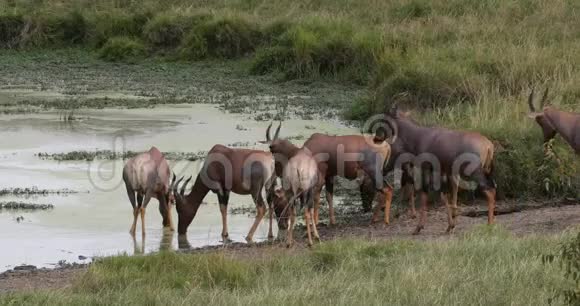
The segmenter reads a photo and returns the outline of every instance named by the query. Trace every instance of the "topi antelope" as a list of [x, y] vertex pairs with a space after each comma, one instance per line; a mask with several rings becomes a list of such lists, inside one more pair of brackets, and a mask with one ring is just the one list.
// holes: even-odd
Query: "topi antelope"
[[[494, 146], [490, 140], [478, 133], [452, 130], [439, 127], [427, 127], [421, 126], [411, 119], [405, 113], [399, 112], [396, 104], [385, 114], [387, 118], [395, 123], [398, 128], [398, 137], [402, 142], [404, 151], [413, 155], [412, 162], [414, 169], [420, 171], [420, 177], [415, 176], [415, 180], [420, 179], [422, 187], [420, 195], [421, 209], [419, 221], [414, 233], [418, 234], [424, 227], [426, 219], [427, 203], [427, 193], [430, 187], [438, 187], [435, 180], [448, 179], [441, 187], [441, 199], [447, 208], [448, 222], [447, 232], [451, 232], [455, 227], [457, 211], [457, 195], [460, 183], [462, 177], [471, 177], [486, 196], [488, 204], [488, 224], [494, 223], [494, 216], [496, 187], [492, 177], [493, 167]], [[449, 204], [449, 184], [451, 188], [452, 200]]]
[[[396, 138], [396, 127], [390, 126], [393, 130], [392, 137], [384, 141], [375, 141], [375, 137], [371, 136], [352, 135], [342, 136], [331, 136], [315, 133], [304, 143], [303, 148], [307, 148], [316, 160], [320, 176], [319, 183], [314, 192], [314, 212], [313, 219], [314, 223], [318, 223], [318, 210], [322, 186], [325, 185], [326, 191], [326, 198], [329, 205], [330, 225], [336, 224], [333, 205], [334, 179], [336, 175], [351, 180], [357, 179], [367, 183], [361, 184], [360, 189], [363, 196], [363, 202], [368, 201], [364, 196], [366, 190], [379, 191], [383, 194], [384, 202], [376, 204], [371, 222], [376, 222], [380, 207], [385, 207], [385, 223], [388, 224], [393, 189], [384, 180], [385, 164], [389, 159], [391, 152], [389, 143]], [[266, 129], [266, 141], [262, 142], [268, 144], [276, 162], [276, 174], [280, 177], [287, 162], [293, 158], [301, 149], [284, 139], [278, 138], [281, 126], [281, 121], [272, 138], [270, 134], [271, 124]]]
[[149, 201], [153, 197], [159, 200], [159, 210], [163, 219], [163, 226], [168, 227], [173, 230], [170, 207], [173, 200], [170, 183], [170, 171], [169, 166], [162, 153], [156, 147], [152, 147], [149, 151], [140, 154], [128, 160], [123, 169], [123, 178], [129, 199], [133, 208], [133, 213], [134, 219], [130, 232], [134, 237], [136, 228], [137, 219], [140, 212], [142, 225], [142, 235], [145, 236], [145, 211]]
[[551, 106], [544, 107], [545, 100], [547, 99], [548, 93], [548, 89], [546, 89], [540, 102], [540, 112], [536, 111], [534, 104], [534, 90], [533, 88], [528, 99], [528, 104], [531, 112], [527, 115], [531, 118], [535, 120], [542, 129], [544, 137], [544, 144], [556, 136], [556, 134], [560, 134], [565, 141], [572, 147], [576, 154], [580, 154], [580, 114], [561, 111]]
[[[311, 219], [313, 212], [314, 195], [315, 189], [319, 184], [319, 176], [317, 162], [307, 148], [302, 148], [289, 160], [284, 168], [282, 178], [282, 184], [283, 190], [276, 190], [276, 202], [283, 198], [285, 205], [284, 210], [281, 214], [277, 211], [279, 223], [284, 216], [289, 214], [286, 243], [289, 248], [293, 243], [293, 229], [295, 224], [296, 212], [295, 202], [300, 199], [301, 206], [304, 210], [304, 214], [307, 231], [308, 243], [309, 247], [313, 245], [312, 236], [320, 242], [316, 221], [311, 224]], [[280, 206], [279, 202], [274, 204]]]
[[[208, 153], [203, 166], [194, 183], [190, 193], [185, 195], [186, 186], [191, 177], [184, 183], [179, 193], [178, 186], [183, 177], [175, 184], [173, 192], [175, 199], [178, 216], [178, 234], [185, 235], [188, 227], [194, 218], [204, 198], [210, 190], [217, 195], [222, 219], [222, 237], [224, 242], [229, 241], [229, 236], [227, 222], [227, 208], [230, 192], [242, 195], [251, 195], [256, 205], [257, 215], [253, 224], [246, 238], [248, 243], [252, 243], [254, 234], [265, 213], [266, 209], [262, 192], [272, 193], [275, 181], [274, 170], [274, 161], [271, 153], [262, 151], [245, 149], [234, 149], [219, 145], [215, 145]], [[268, 238], [272, 238], [272, 211], [270, 208], [270, 218]]]

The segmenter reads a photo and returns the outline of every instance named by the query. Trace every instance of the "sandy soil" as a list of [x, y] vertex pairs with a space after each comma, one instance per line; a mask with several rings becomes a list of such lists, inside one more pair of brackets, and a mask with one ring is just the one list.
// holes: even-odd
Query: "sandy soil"
[[[404, 214], [397, 218], [386, 228], [381, 224], [370, 226], [367, 220], [360, 219], [354, 220], [348, 224], [341, 224], [332, 227], [321, 225], [319, 228], [321, 236], [325, 241], [342, 238], [356, 238], [381, 240], [396, 239], [451, 239], [461, 233], [486, 222], [486, 216], [470, 217], [463, 215], [473, 215], [473, 207], [460, 207], [462, 215], [458, 216], [458, 224], [454, 233], [450, 235], [445, 233], [446, 226], [446, 215], [444, 207], [436, 207], [429, 210], [427, 225], [420, 235], [411, 235], [417, 221]], [[579, 225], [580, 221], [580, 204], [576, 201], [562, 201], [564, 202], [526, 203], [519, 206], [525, 208], [521, 211], [513, 212], [514, 203], [498, 203], [498, 210], [501, 214], [496, 217], [496, 222], [518, 236], [523, 236], [533, 234], [554, 234]], [[61, 289], [71, 285], [74, 279], [86, 271], [87, 267], [69, 267], [51, 270], [13, 271], [0, 274], [0, 293], [14, 291], [38, 289]], [[279, 243], [250, 246], [242, 243], [234, 243], [224, 246], [218, 246], [195, 249], [189, 252], [224, 252], [229, 256], [240, 258], [254, 258], [264, 256], [271, 256], [276, 253], [298, 253], [307, 251], [304, 241], [300, 241], [291, 249], [286, 249], [284, 245]]]

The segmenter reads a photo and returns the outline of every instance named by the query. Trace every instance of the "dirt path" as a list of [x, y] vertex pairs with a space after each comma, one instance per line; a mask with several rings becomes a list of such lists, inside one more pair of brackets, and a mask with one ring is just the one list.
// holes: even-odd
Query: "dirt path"
[[[334, 227], [320, 226], [320, 233], [325, 241], [342, 238], [355, 238], [385, 240], [392, 239], [448, 239], [456, 236], [486, 222], [486, 216], [471, 217], [465, 216], [458, 216], [458, 224], [454, 234], [450, 235], [445, 234], [446, 225], [446, 214], [443, 207], [438, 207], [431, 210], [428, 215], [427, 225], [420, 235], [411, 235], [417, 221], [404, 215], [392, 221], [388, 227], [384, 228], [382, 224], [374, 226], [369, 226], [367, 220], [355, 220], [350, 224], [340, 224]], [[580, 225], [580, 203], [574, 202], [557, 203], [532, 204], [526, 203], [520, 205], [527, 208], [519, 212], [507, 213], [496, 216], [496, 222], [517, 236], [523, 236], [533, 234], [553, 234]], [[13, 291], [37, 289], [57, 289], [69, 287], [75, 278], [86, 271], [87, 267], [74, 267], [52, 270], [39, 270], [0, 273], [0, 293]], [[274, 253], [297, 253], [305, 251], [304, 241], [300, 241], [294, 248], [289, 250], [280, 244], [262, 244], [251, 247], [242, 243], [233, 243], [227, 246], [207, 247], [190, 251], [192, 252], [224, 252], [230, 256], [238, 258], [253, 258], [265, 256], [270, 256]], [[510, 211], [510, 207], [513, 203], [498, 204], [498, 210]], [[470, 207], [462, 207], [460, 212], [469, 214]]]

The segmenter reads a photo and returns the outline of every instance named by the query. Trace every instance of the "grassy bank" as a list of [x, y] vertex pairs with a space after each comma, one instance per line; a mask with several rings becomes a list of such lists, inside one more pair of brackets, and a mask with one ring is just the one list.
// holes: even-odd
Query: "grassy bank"
[[[294, 255], [275, 249], [263, 256], [230, 256], [234, 253], [180, 254], [168, 252], [142, 257], [119, 256], [102, 259], [90, 267], [89, 271], [76, 280], [71, 288], [56, 291], [7, 294], [0, 297], [0, 304], [126, 304], [131, 305], [154, 304], [217, 304], [221, 305], [242, 304], [339, 304], [343, 305], [364, 304], [393, 304], [397, 305], [422, 304], [464, 305], [469, 304], [518, 305], [543, 304], [553, 297], [555, 289], [570, 288], [572, 284], [564, 279], [557, 264], [542, 263], [541, 255], [549, 253], [563, 240], [565, 236], [516, 238], [499, 229], [481, 228], [460, 238], [441, 241], [396, 241], [381, 242], [339, 241], [325, 243]], [[556, 304], [563, 302], [556, 299]]]
[[148, 57], [183, 62], [236, 60], [244, 63], [244, 73], [273, 76], [280, 80], [308, 80], [329, 79], [344, 84], [358, 84], [368, 87], [367, 94], [346, 107], [345, 117], [364, 121], [369, 115], [382, 111], [394, 95], [404, 94], [400, 100], [404, 107], [417, 109], [416, 118], [423, 122], [482, 132], [498, 145], [497, 180], [503, 194], [510, 197], [577, 196], [580, 189], [580, 162], [559, 138], [547, 156], [541, 146], [541, 132], [524, 114], [526, 110], [525, 99], [532, 86], [551, 86], [552, 103], [565, 110], [579, 111], [580, 56], [575, 51], [580, 45], [580, 5], [570, 0], [460, 1], [388, 0], [301, 1], [227, 0], [214, 2], [174, 0], [160, 4], [155, 1], [133, 1], [11, 0], [0, 5], [0, 47], [19, 50], [74, 46], [93, 51], [96, 56], [108, 61], [139, 62]]

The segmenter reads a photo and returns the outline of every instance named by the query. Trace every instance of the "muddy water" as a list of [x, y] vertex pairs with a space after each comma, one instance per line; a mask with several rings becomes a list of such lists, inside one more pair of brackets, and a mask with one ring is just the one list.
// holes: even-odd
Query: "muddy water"
[[[122, 160], [106, 161], [74, 161], [58, 162], [36, 158], [35, 153], [58, 153], [79, 150], [121, 150], [143, 151], [154, 145], [163, 151], [190, 152], [207, 151], [215, 144], [249, 143], [250, 148], [267, 149], [255, 142], [263, 139], [267, 123], [248, 120], [248, 115], [226, 114], [214, 105], [197, 104], [193, 105], [169, 105], [152, 109], [135, 109], [129, 110], [111, 109], [76, 111], [74, 115], [82, 119], [74, 122], [60, 122], [58, 112], [46, 112], [23, 115], [0, 115], [0, 136], [3, 141], [0, 151], [0, 188], [37, 186], [42, 189], [72, 189], [80, 192], [75, 194], [32, 197], [2, 196], [1, 201], [17, 200], [27, 202], [54, 204], [55, 208], [47, 211], [0, 211], [0, 272], [22, 263], [49, 267], [62, 260], [69, 262], [85, 262], [92, 257], [122, 253], [150, 252], [165, 248], [175, 249], [186, 245], [179, 242], [175, 233], [163, 232], [157, 202], [153, 199], [148, 208], [146, 218], [146, 237], [143, 242], [139, 231], [135, 242], [128, 233], [132, 220], [131, 209], [121, 177]], [[194, 247], [220, 243], [221, 221], [216, 196], [209, 193], [187, 233], [188, 243]], [[310, 135], [314, 130], [333, 134], [343, 134], [357, 132], [334, 121], [291, 120], [284, 123], [281, 136]], [[235, 241], [242, 241], [253, 220], [253, 214], [229, 215], [230, 236]], [[183, 161], [171, 163], [176, 174], [195, 175], [201, 163]], [[252, 207], [251, 197], [231, 195], [230, 207]], [[268, 222], [264, 221], [255, 236], [258, 241], [266, 238]], [[25, 218], [17, 223], [19, 216]]]

